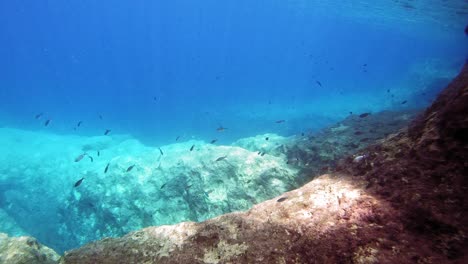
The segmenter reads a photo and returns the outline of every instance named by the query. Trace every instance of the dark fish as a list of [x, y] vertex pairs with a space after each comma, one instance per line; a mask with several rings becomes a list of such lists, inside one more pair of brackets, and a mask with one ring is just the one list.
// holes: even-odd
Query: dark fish
[[87, 155], [90, 159], [92, 163], [94, 161], [93, 157], [89, 155]]
[[219, 133], [220, 132], [225, 130], [228, 129], [222, 126], [221, 126], [216, 129]]
[[364, 113], [359, 115], [360, 118], [364, 118], [370, 115], [372, 113]]
[[51, 120], [49, 119], [45, 121], [44, 126], [48, 126]]
[[176, 141], [178, 141], [180, 138], [180, 136], [177, 136], [175, 140]]
[[390, 93], [390, 89], [387, 89], [387, 93]]
[[99, 119], [102, 120], [103, 118], [101, 114], [99, 114]]
[[366, 67], [367, 65], [367, 63], [363, 64], [363, 67]]
[[268, 141], [269, 139], [269, 137], [266, 137], [265, 140]]
[[286, 200], [287, 200], [288, 197], [284, 197], [280, 198], [276, 201], [278, 202], [282, 202]]
[[278, 123], [283, 123], [286, 121], [284, 120], [278, 120], [274, 122], [280, 124]]
[[321, 82], [316, 80], [316, 82], [321, 88], [322, 86]]
[[163, 184], [160, 188], [161, 189], [163, 189], [167, 184], [167, 182]]
[[81, 161], [86, 155], [85, 152], [84, 154], [80, 154], [80, 155], [76, 157], [74, 161], [77, 162]]
[[110, 129], [106, 129], [104, 135], [108, 135], [111, 131]]
[[217, 139], [214, 139], [210, 141], [210, 144], [215, 144], [213, 143], [217, 142]]
[[366, 142], [371, 139], [369, 138], [363, 138], [359, 141], [362, 142]]
[[354, 113], [351, 111], [348, 113], [351, 115]]
[[164, 154], [161, 148], [158, 148], [160, 152], [161, 155], [165, 155]]
[[260, 151], [259, 150], [257, 154], [259, 155], [263, 152]]
[[104, 173], [107, 173], [108, 169], [109, 169], [110, 163], [108, 163], [105, 168]]
[[354, 135], [360, 135], [364, 134], [364, 133], [360, 131], [356, 131], [355, 133], [354, 131]]
[[194, 151], [193, 150], [195, 146], [196, 145], [192, 145], [190, 149], [190, 151]]
[[100, 151], [98, 149], [97, 151], [97, 155], [99, 158], [100, 155]]
[[267, 153], [265, 152], [264, 152], [260, 155], [263, 156]]
[[406, 104], [407, 102], [407, 100], [403, 100], [405, 101], [401, 102], [401, 104]]
[[80, 121], [77, 123], [77, 127], [81, 127], [80, 126], [82, 123], [82, 121]]
[[227, 155], [225, 156], [220, 157], [215, 160], [216, 162], [221, 161], [227, 158]]
[[76, 187], [80, 186], [84, 179], [84, 177], [82, 178], [75, 183], [74, 186], [75, 187]]
[[132, 165], [128, 167], [126, 171], [126, 172], [130, 172], [134, 167], [136, 165]]
[[43, 113], [38, 113], [40, 114], [35, 115], [35, 119], [40, 119], [43, 115]]

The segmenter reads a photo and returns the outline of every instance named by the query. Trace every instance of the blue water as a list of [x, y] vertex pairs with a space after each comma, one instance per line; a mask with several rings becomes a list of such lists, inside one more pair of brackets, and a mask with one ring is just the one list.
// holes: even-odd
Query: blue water
[[[0, 126], [44, 133], [63, 135], [98, 136], [110, 128], [112, 135], [129, 135], [150, 146], [174, 143], [177, 136], [185, 140], [194, 139], [208, 141], [217, 137], [220, 144], [228, 144], [237, 139], [268, 133], [290, 136], [305, 131], [316, 131], [353, 113], [376, 112], [387, 109], [420, 108], [427, 106], [436, 95], [458, 72], [468, 56], [468, 39], [463, 33], [468, 17], [466, 1], [413, 1], [406, 4], [383, 0], [350, 4], [340, 1], [216, 0], [128, 1], [119, 0], [23, 1], [0, 1]], [[0, 185], [2, 191], [18, 187], [10, 180]], [[60, 251], [78, 245], [75, 240], [64, 246], [52, 245]], [[48, 150], [32, 148], [23, 152], [30, 155]], [[44, 236], [39, 238], [52, 244], [57, 237], [48, 238]], [[221, 126], [229, 128], [221, 134], [216, 129]], [[12, 163], [2, 163], [5, 173]], [[43, 126], [47, 118], [51, 120], [48, 126]], [[34, 119], [38, 113], [43, 113], [40, 119]], [[281, 126], [276, 120], [287, 120]], [[23, 223], [23, 229], [32, 228]]]

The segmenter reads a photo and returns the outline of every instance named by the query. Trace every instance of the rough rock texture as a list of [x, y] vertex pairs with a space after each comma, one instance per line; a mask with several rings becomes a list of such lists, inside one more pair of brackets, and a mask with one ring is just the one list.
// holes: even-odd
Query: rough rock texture
[[0, 233], [0, 263], [17, 264], [50, 264], [57, 263], [60, 257], [55, 251], [38, 243], [36, 239], [29, 237], [24, 236], [22, 237], [8, 237], [5, 233]]
[[105, 239], [68, 252], [60, 259], [62, 263], [281, 263], [466, 263], [468, 225], [466, 225], [468, 207], [466, 202], [468, 166], [468, 65], [439, 97], [434, 104], [405, 131], [390, 135], [388, 139], [363, 150], [364, 156], [359, 160], [350, 157], [342, 161], [333, 174], [320, 176], [303, 187], [257, 205], [247, 212], [227, 214], [201, 223], [184, 223], [170, 226], [150, 227], [127, 235], [121, 238]]

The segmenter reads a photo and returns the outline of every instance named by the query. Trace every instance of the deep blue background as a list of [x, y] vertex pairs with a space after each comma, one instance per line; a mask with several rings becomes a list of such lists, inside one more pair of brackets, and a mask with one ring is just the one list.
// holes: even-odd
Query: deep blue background
[[[48, 1], [0, 1], [0, 124], [31, 129], [41, 129], [43, 121], [34, 120], [34, 115], [44, 111], [44, 119], [51, 118], [50, 130], [62, 133], [74, 133], [72, 128], [79, 120], [84, 121], [79, 133], [101, 134], [106, 127], [117, 133], [129, 133], [149, 143], [172, 142], [177, 135], [201, 137], [207, 140], [217, 136], [215, 130], [220, 124], [231, 129], [223, 137], [230, 139], [269, 131], [283, 133], [296, 132], [291, 130], [275, 131], [274, 119], [289, 119], [278, 114], [278, 109], [263, 115], [265, 122], [232, 115], [232, 109], [244, 109], [246, 113], [259, 111], [256, 105], [271, 107], [300, 105], [317, 96], [353, 93], [387, 88], [383, 84], [396, 83], [404, 77], [413, 62], [431, 57], [446, 58], [448, 63], [466, 55], [466, 41], [461, 31], [437, 31], [430, 25], [381, 24], [368, 19], [354, 20], [349, 17], [332, 15], [326, 7], [306, 2], [303, 6], [295, 5], [295, 1], [234, 0], [218, 1], [191, 1], [187, 0], [157, 1], [75, 0], [67, 1], [52, 0]], [[459, 60], [453, 67], [459, 67], [464, 60]], [[363, 72], [363, 64], [367, 64], [367, 72]], [[322, 83], [323, 87], [317, 86], [316, 79]], [[320, 125], [328, 120], [319, 120]]]

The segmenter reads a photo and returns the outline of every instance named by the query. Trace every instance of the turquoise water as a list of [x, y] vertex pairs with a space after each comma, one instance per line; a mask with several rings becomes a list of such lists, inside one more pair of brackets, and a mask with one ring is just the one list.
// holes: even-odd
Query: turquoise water
[[[467, 58], [468, 41], [463, 31], [468, 21], [468, 7], [465, 1], [289, 1], [230, 0], [197, 2], [188, 0], [127, 2], [128, 1], [3, 1], [0, 5], [0, 200], [0, 231], [11, 235], [30, 234], [60, 252], [106, 236], [116, 236], [145, 226], [177, 223], [181, 221], [200, 221], [227, 212], [247, 209], [254, 204], [296, 187], [297, 168], [288, 164], [284, 154], [273, 151], [275, 146], [284, 144], [290, 136], [317, 131], [354, 113], [377, 112], [384, 110], [419, 109], [428, 105], [436, 95], [457, 73]], [[265, 156], [258, 155], [258, 150], [267, 151]], [[89, 155], [75, 162], [82, 153]], [[73, 185], [85, 177], [78, 187]]]

